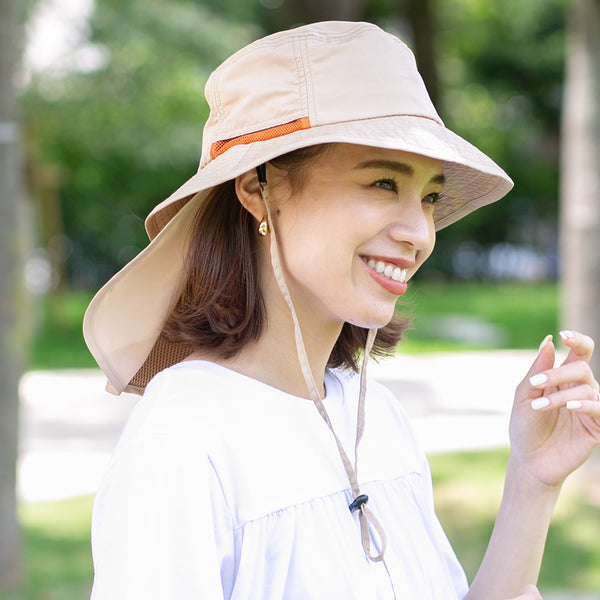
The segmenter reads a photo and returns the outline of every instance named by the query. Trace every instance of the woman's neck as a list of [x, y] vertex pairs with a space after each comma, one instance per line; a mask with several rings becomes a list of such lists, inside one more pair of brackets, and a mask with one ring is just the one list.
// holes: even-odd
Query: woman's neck
[[[282, 319], [276, 319], [271, 311], [271, 317], [258, 341], [249, 343], [234, 356], [229, 358], [220, 357], [214, 352], [195, 352], [187, 358], [209, 360], [293, 395], [310, 399], [310, 393], [301, 368], [297, 350], [292, 319], [289, 313]], [[324, 396], [324, 375], [331, 352], [341, 329], [341, 324], [337, 332], [333, 330], [327, 336], [321, 328], [319, 333], [302, 328], [305, 349], [309, 366], [318, 391]]]

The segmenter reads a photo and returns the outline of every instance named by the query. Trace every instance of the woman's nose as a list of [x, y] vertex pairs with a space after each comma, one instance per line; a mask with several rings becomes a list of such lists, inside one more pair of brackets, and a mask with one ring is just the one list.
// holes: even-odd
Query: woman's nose
[[435, 227], [433, 217], [433, 206], [423, 203], [419, 196], [418, 200], [413, 200], [402, 202], [400, 208], [394, 216], [393, 221], [390, 225], [388, 230], [388, 234], [395, 242], [407, 244], [417, 250], [428, 250], [432, 248], [435, 238]]

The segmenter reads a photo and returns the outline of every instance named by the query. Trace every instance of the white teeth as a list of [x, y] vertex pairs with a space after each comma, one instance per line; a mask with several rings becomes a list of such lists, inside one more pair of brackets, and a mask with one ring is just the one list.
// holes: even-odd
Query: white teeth
[[406, 281], [407, 275], [407, 270], [405, 269], [400, 269], [399, 267], [395, 267], [393, 271], [391, 278], [396, 281], [404, 283]]
[[376, 261], [373, 259], [368, 259], [366, 262], [369, 267], [387, 278], [402, 283], [406, 282], [407, 278], [408, 270], [400, 268], [391, 264], [387, 264], [382, 261]]

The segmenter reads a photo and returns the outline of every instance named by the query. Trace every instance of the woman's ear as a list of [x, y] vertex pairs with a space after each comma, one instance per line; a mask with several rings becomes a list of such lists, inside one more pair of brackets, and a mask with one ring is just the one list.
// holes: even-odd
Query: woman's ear
[[253, 215], [258, 222], [264, 217], [266, 211], [261, 193], [256, 170], [253, 169], [239, 176], [235, 180], [235, 188], [238, 199], [244, 208]]

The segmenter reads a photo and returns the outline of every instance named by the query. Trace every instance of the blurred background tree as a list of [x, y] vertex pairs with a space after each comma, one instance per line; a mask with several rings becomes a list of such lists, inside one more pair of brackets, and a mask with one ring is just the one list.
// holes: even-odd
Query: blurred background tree
[[93, 288], [134, 256], [145, 243], [141, 222], [150, 208], [182, 183], [197, 166], [201, 145], [202, 125], [208, 113], [203, 97], [203, 85], [212, 68], [234, 50], [258, 34], [257, 26], [231, 24], [195, 2], [184, 2], [131, 0], [126, 3], [108, 0], [100, 0], [89, 24], [89, 40], [85, 45], [82, 63], [69, 72], [47, 72], [33, 75], [22, 98], [25, 113], [31, 185], [41, 199], [43, 239], [59, 283]]
[[25, 324], [27, 320], [23, 273], [26, 244], [22, 217], [24, 208], [21, 161], [19, 148], [20, 130], [16, 101], [15, 66], [18, 53], [17, 43], [21, 38], [18, 34], [21, 30], [20, 14], [13, 0], [0, 0], [0, 384], [0, 591], [16, 584], [21, 577], [20, 535], [16, 515], [16, 470], [19, 420], [18, 385], [24, 365], [27, 344]]
[[[439, 248], [428, 269], [430, 277], [484, 277], [492, 275], [486, 251], [505, 242], [544, 256], [544, 276], [556, 275], [558, 160], [559, 129], [564, 57], [565, 0], [506, 0], [502, 5], [488, 0], [448, 0], [444, 2], [408, 0], [350, 0], [327, 3], [293, 0], [206, 0], [202, 3], [191, 0], [131, 0], [126, 3], [109, 0], [97, 0], [89, 22], [89, 33], [78, 54], [85, 59], [68, 68], [32, 73], [23, 91], [30, 182], [39, 201], [42, 245], [53, 264], [54, 282], [95, 289], [147, 243], [140, 222], [156, 203], [167, 196], [196, 169], [201, 150], [201, 130], [208, 111], [201, 91], [209, 73], [225, 56], [263, 33], [315, 19], [340, 18], [372, 20], [397, 33], [415, 48], [421, 70], [447, 124], [490, 154], [510, 173], [518, 185], [505, 201], [485, 209], [439, 235]], [[479, 260], [466, 260], [473, 245], [478, 249]], [[508, 274], [516, 278], [530, 276], [516, 267]]]
[[[600, 36], [600, 0], [574, 0], [569, 15], [569, 37], [561, 159], [561, 252], [564, 268], [561, 276], [562, 320], [563, 326], [586, 332], [600, 345], [600, 199], [597, 194], [600, 187]], [[600, 372], [600, 348], [592, 359], [591, 365], [598, 378]], [[588, 463], [588, 469], [594, 469], [596, 478], [600, 464], [600, 449], [595, 454], [595, 460]]]
[[[569, 48], [566, 79], [565, 108], [563, 118], [563, 127], [561, 173], [561, 251], [565, 268], [562, 274], [563, 322], [568, 327], [588, 332], [600, 343], [600, 200], [597, 193], [600, 188], [600, 36], [600, 2], [596, 0], [574, 0], [570, 13], [569, 26]], [[600, 373], [600, 352], [596, 352], [595, 373]]]
[[[481, 148], [501, 164], [515, 181], [515, 188], [503, 201], [479, 211], [440, 234], [436, 261], [443, 272], [455, 270], [459, 276], [504, 276], [527, 279], [536, 275], [533, 265], [524, 261], [510, 269], [511, 253], [500, 253], [503, 244], [532, 251], [545, 258], [545, 276], [556, 276], [557, 203], [559, 131], [564, 51], [564, 2], [560, 0], [520, 2], [513, 0], [503, 2], [450, 0], [437, 3], [435, 12], [439, 52], [437, 56], [442, 88], [441, 113], [447, 125]], [[475, 252], [456, 252], [466, 242]], [[493, 246], [499, 251], [488, 256], [482, 251]], [[496, 256], [501, 264], [490, 264]]]

